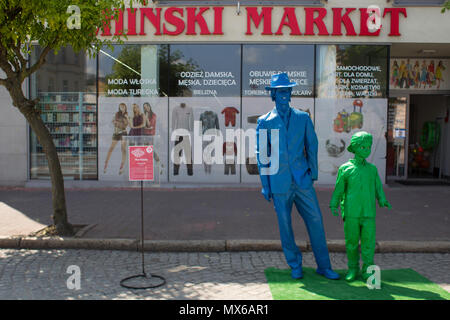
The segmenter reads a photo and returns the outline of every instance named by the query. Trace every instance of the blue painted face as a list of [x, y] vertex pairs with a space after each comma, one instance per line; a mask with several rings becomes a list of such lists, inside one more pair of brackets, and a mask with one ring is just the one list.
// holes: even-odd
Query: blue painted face
[[283, 113], [287, 112], [290, 107], [289, 103], [291, 99], [291, 93], [292, 89], [290, 88], [277, 88], [275, 91], [274, 95], [274, 99], [276, 106], [277, 110], [282, 113]]

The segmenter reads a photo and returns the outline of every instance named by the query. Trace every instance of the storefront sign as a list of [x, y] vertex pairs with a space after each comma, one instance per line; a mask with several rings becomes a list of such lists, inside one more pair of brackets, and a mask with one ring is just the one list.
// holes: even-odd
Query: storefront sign
[[153, 158], [153, 146], [152, 145], [148, 146], [128, 146], [129, 166], [129, 181], [154, 181]]
[[[310, 36], [314, 35], [327, 36], [343, 36], [345, 31], [345, 36], [379, 36], [382, 29], [383, 19], [390, 19], [390, 28], [388, 36], [400, 36], [400, 17], [407, 17], [406, 8], [386, 8], [382, 9], [364, 8], [322, 8], [306, 7], [302, 8], [284, 7], [282, 17], [278, 22], [273, 15], [275, 7], [246, 7], [246, 29], [242, 32], [250, 36], [257, 32], [263, 35], [281, 35], [288, 34], [292, 36]], [[114, 23], [115, 29], [113, 34], [111, 30], [111, 23], [106, 23], [102, 31], [101, 36], [123, 35], [125, 28], [127, 36], [146, 36], [149, 31], [156, 36], [167, 35], [172, 36], [183, 35], [199, 35], [203, 36], [216, 35], [224, 35], [223, 28], [223, 15], [224, 7], [186, 7], [146, 8], [129, 8], [125, 11], [118, 9], [118, 16]], [[332, 14], [332, 25], [327, 25], [325, 17]], [[145, 29], [147, 21], [153, 26], [151, 31]], [[356, 33], [355, 26], [359, 26], [359, 33]], [[300, 17], [300, 10], [304, 11]], [[125, 27], [124, 20], [128, 21]]]
[[[115, 30], [114, 35], [123, 35], [124, 29], [124, 16], [127, 15], [128, 24], [127, 27], [128, 31], [125, 35], [130, 36], [143, 36], [147, 35], [145, 28], [145, 23], [147, 19], [152, 25], [154, 30], [154, 35], [159, 36], [163, 34], [175, 36], [184, 33], [187, 35], [197, 35], [196, 27], [198, 26], [200, 35], [222, 35], [222, 14], [224, 7], [203, 7], [199, 8], [191, 7], [185, 8], [169, 7], [164, 9], [160, 8], [127, 8], [125, 13], [123, 10], [117, 9], [119, 13], [118, 17], [115, 21]], [[207, 11], [213, 11], [213, 25], [208, 25], [205, 16]], [[101, 36], [112, 36], [110, 25], [105, 25]], [[139, 16], [140, 27], [139, 34], [137, 32], [137, 16]]]
[[[369, 25], [374, 18], [380, 18], [381, 13], [368, 8], [359, 8], [360, 33], [356, 34], [353, 22], [350, 17], [351, 13], [357, 8], [345, 8], [345, 13], [342, 12], [344, 8], [332, 8], [333, 20], [333, 25], [331, 29], [323, 20], [330, 11], [325, 8], [312, 8], [304, 7], [305, 16], [305, 20], [303, 24], [304, 35], [315, 35], [314, 26], [318, 29], [318, 35], [325, 36], [342, 36], [342, 23], [346, 31], [346, 35], [351, 36], [379, 36], [381, 29], [381, 25], [374, 31], [369, 31]], [[277, 31], [273, 34], [272, 25], [272, 15], [273, 7], [264, 7], [260, 10], [256, 7], [247, 7], [247, 28], [246, 35], [253, 35], [252, 28], [252, 23], [257, 27], [263, 23], [262, 35], [283, 35], [283, 29], [286, 25], [290, 30], [290, 35], [302, 35], [298, 17], [294, 8], [284, 8], [284, 12], [281, 20], [278, 25]], [[390, 14], [390, 31], [389, 36], [400, 36], [399, 28], [400, 14], [407, 18], [406, 8], [385, 8], [382, 17]]]

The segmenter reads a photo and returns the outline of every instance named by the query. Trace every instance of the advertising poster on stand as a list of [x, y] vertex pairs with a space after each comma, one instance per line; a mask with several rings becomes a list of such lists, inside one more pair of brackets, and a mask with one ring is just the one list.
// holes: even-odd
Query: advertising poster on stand
[[128, 177], [129, 181], [154, 181], [154, 164], [153, 160], [154, 156], [153, 151], [153, 144], [148, 146], [128, 146], [129, 168], [129, 175]]

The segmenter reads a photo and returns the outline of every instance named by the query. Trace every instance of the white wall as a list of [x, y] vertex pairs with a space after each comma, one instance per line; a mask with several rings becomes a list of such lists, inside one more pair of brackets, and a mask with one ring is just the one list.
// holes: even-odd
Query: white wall
[[[0, 185], [14, 186], [23, 185], [27, 179], [27, 159], [28, 155], [27, 148], [27, 126], [25, 118], [13, 105], [8, 92], [3, 86], [0, 86], [0, 173]], [[0, 77], [4, 78], [4, 74], [0, 71]]]

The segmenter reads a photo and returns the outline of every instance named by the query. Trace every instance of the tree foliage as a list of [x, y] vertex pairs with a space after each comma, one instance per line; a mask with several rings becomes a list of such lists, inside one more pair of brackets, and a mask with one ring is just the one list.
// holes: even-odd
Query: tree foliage
[[[52, 51], [58, 52], [61, 47], [71, 46], [77, 52], [86, 51], [89, 56], [95, 56], [100, 47], [121, 41], [120, 36], [116, 35], [109, 38], [97, 38], [97, 30], [103, 30], [110, 21], [118, 18], [119, 13], [118, 9], [124, 10], [126, 6], [131, 8], [135, 4], [145, 4], [145, 0], [131, 0], [127, 1], [117, 0], [0, 0], [0, 68], [4, 74], [0, 78], [0, 85], [4, 86], [10, 94], [13, 104], [23, 114], [42, 146], [47, 158], [52, 186], [53, 218], [54, 227], [59, 235], [73, 235], [74, 231], [72, 225], [68, 223], [64, 187], [64, 182], [58, 155], [51, 134], [40, 116], [37, 106], [38, 100], [30, 100], [23, 91], [22, 83], [45, 63], [47, 55]], [[37, 43], [42, 49], [39, 56], [32, 63], [29, 59], [32, 48]]]
[[447, 9], [448, 10], [450, 11], [450, 0], [449, 0], [445, 2], [442, 9], [441, 10], [442, 13], [445, 13]]
[[[118, 89], [125, 87], [121, 84], [110, 84], [108, 80], [111, 79], [126, 79], [141, 78], [140, 74], [136, 74], [133, 70], [140, 72], [141, 70], [141, 53], [140, 46], [136, 45], [123, 46], [117, 59], [122, 63], [115, 62], [112, 66], [112, 72], [105, 77], [106, 86], [108, 90], [113, 89]], [[126, 85], [126, 89], [134, 89], [136, 90], [142, 88], [138, 81], [137, 83], [133, 84], [130, 83]], [[129, 68], [123, 66], [125, 65]]]
[[[97, 29], [104, 29], [105, 23], [117, 18], [119, 13], [117, 9], [125, 9], [125, 5], [144, 4], [145, 0], [124, 1], [119, 0], [0, 0], [0, 49], [1, 67], [9, 77], [8, 71], [16, 73], [22, 81], [38, 69], [45, 62], [45, 58], [51, 50], [58, 51], [61, 47], [70, 46], [77, 52], [84, 49], [91, 56], [95, 56], [99, 48], [105, 45], [110, 45], [114, 42], [120, 42], [123, 36], [115, 35], [106, 39], [97, 37]], [[30, 52], [32, 44], [38, 44], [43, 48], [41, 55], [33, 65], [27, 65], [28, 61], [27, 57]], [[68, 9], [77, 6], [80, 10], [80, 28], [71, 28], [70, 25], [76, 16], [76, 12]]]

